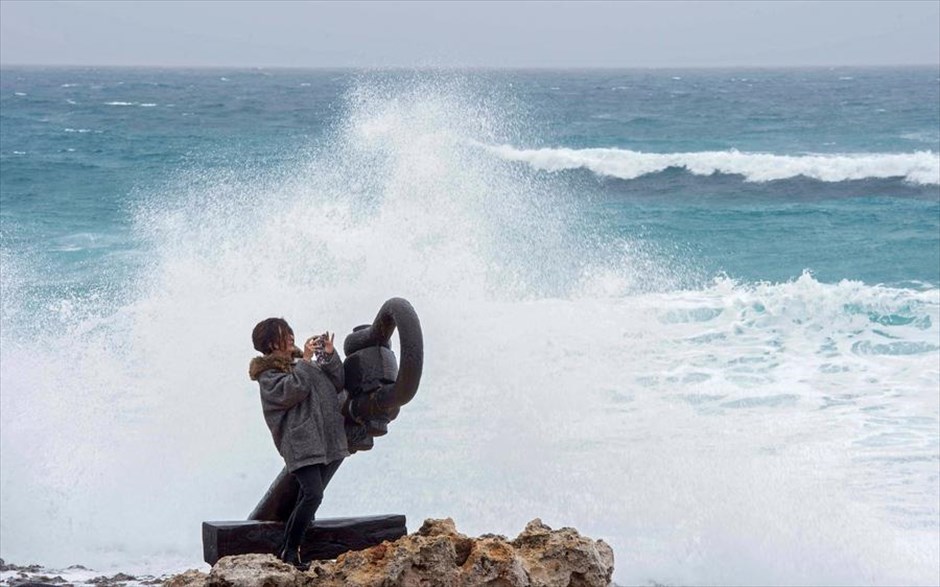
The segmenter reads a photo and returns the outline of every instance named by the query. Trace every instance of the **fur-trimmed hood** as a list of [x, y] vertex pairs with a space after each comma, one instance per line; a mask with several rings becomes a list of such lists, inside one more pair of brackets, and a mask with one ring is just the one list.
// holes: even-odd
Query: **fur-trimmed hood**
[[283, 372], [291, 372], [293, 368], [293, 359], [299, 358], [303, 357], [303, 353], [299, 348], [295, 346], [292, 352], [292, 360], [271, 354], [256, 357], [251, 360], [249, 367], [249, 376], [252, 381], [257, 381], [259, 376], [265, 371], [273, 369]]

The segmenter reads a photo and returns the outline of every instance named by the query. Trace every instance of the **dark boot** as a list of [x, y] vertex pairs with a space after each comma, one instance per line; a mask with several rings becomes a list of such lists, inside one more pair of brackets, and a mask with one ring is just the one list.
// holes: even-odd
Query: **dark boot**
[[286, 548], [280, 552], [279, 558], [284, 562], [290, 564], [299, 570], [303, 572], [307, 571], [311, 564], [302, 562], [300, 558], [299, 548], [289, 550]]

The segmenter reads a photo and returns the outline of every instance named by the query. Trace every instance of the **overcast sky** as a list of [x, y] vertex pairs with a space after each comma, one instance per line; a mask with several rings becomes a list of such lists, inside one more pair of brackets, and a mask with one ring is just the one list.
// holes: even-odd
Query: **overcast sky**
[[743, 2], [321, 2], [52, 2], [0, 0], [0, 64], [284, 67], [479, 66], [520, 67], [637, 67], [895, 65], [940, 63], [940, 1]]

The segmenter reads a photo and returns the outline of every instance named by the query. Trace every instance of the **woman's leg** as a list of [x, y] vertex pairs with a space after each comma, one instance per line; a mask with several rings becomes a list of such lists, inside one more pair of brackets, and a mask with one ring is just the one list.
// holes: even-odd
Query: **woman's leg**
[[285, 532], [278, 550], [278, 556], [283, 559], [285, 559], [286, 547], [289, 535], [293, 526], [298, 508], [303, 500], [304, 493], [303, 486], [298, 483], [297, 499], [296, 499], [290, 515], [285, 525]]
[[325, 488], [343, 460], [339, 459], [330, 463], [303, 467], [297, 470], [293, 474], [300, 484], [300, 489], [297, 501], [285, 529], [285, 544], [283, 559], [288, 560], [299, 560], [297, 550], [322, 500]]

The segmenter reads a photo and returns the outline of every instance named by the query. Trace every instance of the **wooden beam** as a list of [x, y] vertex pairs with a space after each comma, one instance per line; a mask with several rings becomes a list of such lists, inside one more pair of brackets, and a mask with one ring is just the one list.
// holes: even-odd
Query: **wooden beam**
[[[315, 520], [307, 531], [301, 546], [301, 559], [305, 561], [335, 559], [338, 555], [351, 550], [359, 550], [380, 544], [383, 540], [394, 540], [407, 534], [405, 515], [380, 515], [375, 516], [348, 518], [334, 518]], [[212, 565], [224, 556], [253, 553], [268, 553], [277, 555], [284, 536], [284, 524], [280, 522], [251, 520], [242, 521], [203, 522], [202, 528], [204, 557], [205, 562]]]

